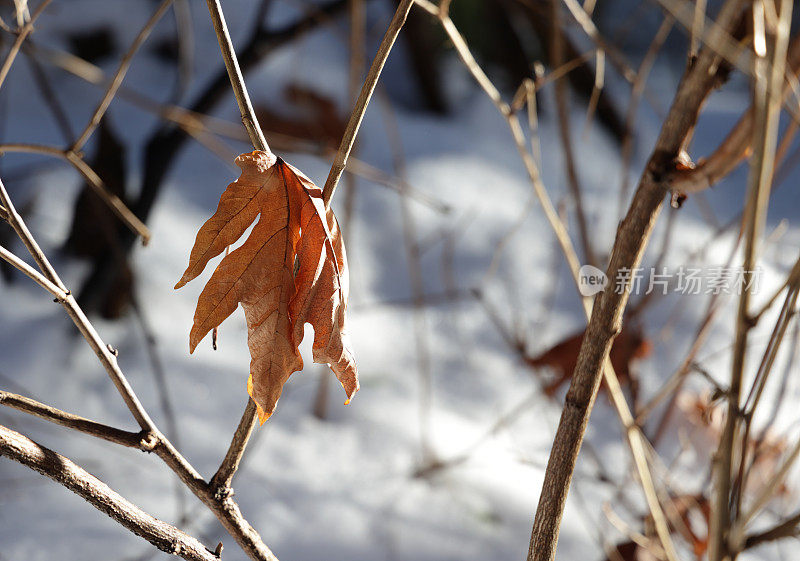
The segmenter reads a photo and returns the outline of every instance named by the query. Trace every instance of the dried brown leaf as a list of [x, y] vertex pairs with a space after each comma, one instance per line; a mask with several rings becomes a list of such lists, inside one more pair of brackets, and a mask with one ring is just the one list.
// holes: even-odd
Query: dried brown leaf
[[328, 363], [344, 387], [349, 400], [358, 389], [357, 370], [345, 328], [348, 282], [345, 250], [335, 217], [324, 205], [321, 190], [295, 168], [270, 153], [255, 151], [235, 159], [243, 174], [222, 193], [216, 213], [199, 229], [186, 272], [174, 288], [179, 288], [201, 274], [208, 262], [237, 241], [258, 217], [255, 226], [243, 244], [223, 258], [200, 295], [190, 335], [190, 353], [213, 328], [218, 326], [241, 304], [245, 313], [251, 362], [248, 391], [258, 405], [262, 424], [271, 414], [290, 375], [304, 366], [298, 348], [303, 336], [304, 323], [310, 323], [314, 329], [313, 357], [315, 362]]

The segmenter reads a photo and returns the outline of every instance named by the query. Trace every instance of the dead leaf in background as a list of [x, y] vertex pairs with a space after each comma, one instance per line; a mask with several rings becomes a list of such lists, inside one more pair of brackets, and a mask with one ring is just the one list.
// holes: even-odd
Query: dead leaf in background
[[273, 104], [256, 106], [256, 112], [259, 122], [264, 130], [297, 139], [308, 141], [330, 149], [336, 149], [346, 129], [347, 119], [341, 116], [334, 101], [320, 94], [316, 91], [298, 84], [292, 84], [283, 89], [283, 96], [297, 116], [293, 117], [281, 113], [277, 113], [270, 109]]
[[[715, 450], [724, 426], [725, 405], [713, 399], [711, 391], [699, 395], [685, 391], [678, 398], [677, 405], [682, 414], [679, 418], [684, 424], [688, 423], [688, 441], [700, 456], [708, 455]], [[747, 443], [747, 485], [745, 491], [749, 494], [758, 494], [771, 483], [780, 466], [789, 445], [784, 437], [776, 434], [771, 430], [754, 431]], [[785, 497], [795, 494], [785, 479], [775, 491], [775, 497]]]
[[262, 423], [271, 415], [290, 375], [304, 366], [298, 348], [303, 336], [304, 323], [310, 323], [314, 329], [313, 356], [315, 362], [328, 363], [345, 389], [349, 400], [358, 389], [357, 371], [345, 326], [348, 285], [347, 262], [343, 243], [334, 214], [325, 210], [321, 190], [295, 168], [270, 153], [256, 151], [238, 156], [236, 162], [243, 174], [222, 193], [216, 213], [199, 229], [186, 271], [174, 288], [179, 288], [199, 275], [210, 260], [235, 243], [258, 217], [253, 230], [242, 245], [223, 258], [200, 295], [190, 335], [190, 353], [214, 327], [219, 326], [241, 303], [246, 316], [251, 363], [248, 391], [259, 407], [259, 416]]
[[[703, 495], [669, 495], [664, 504], [668, 522], [669, 532], [673, 537], [682, 539], [691, 550], [696, 561], [702, 561], [705, 557], [708, 545], [708, 528], [710, 513], [710, 505], [708, 499]], [[642, 517], [640, 522], [643, 527], [643, 536], [647, 540], [642, 544], [632, 540], [619, 543], [613, 546], [612, 552], [606, 557], [604, 561], [656, 561], [660, 558], [654, 549], [649, 547], [647, 543], [658, 544], [659, 540], [652, 518], [649, 514]]]
[[[577, 364], [577, 358], [583, 338], [584, 331], [569, 337], [538, 356], [525, 358], [526, 363], [534, 367], [549, 367], [555, 371], [557, 378], [546, 387], [544, 392], [551, 397], [566, 382], [570, 380]], [[610, 354], [610, 359], [621, 385], [628, 385], [635, 399], [637, 392], [637, 384], [631, 373], [631, 364], [634, 360], [647, 357], [652, 352], [652, 345], [641, 333], [631, 327], [624, 327], [614, 341]], [[606, 386], [604, 382], [600, 389]]]

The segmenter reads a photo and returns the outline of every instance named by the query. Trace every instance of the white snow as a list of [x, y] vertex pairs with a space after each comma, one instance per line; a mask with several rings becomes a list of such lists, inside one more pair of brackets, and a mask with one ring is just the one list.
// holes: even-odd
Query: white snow
[[[291, 377], [273, 417], [257, 431], [234, 485], [242, 510], [280, 560], [523, 560], [560, 407], [539, 393], [524, 413], [484, 439], [494, 422], [536, 390], [539, 380], [510, 349], [470, 290], [481, 286], [504, 325], [519, 321], [533, 355], [580, 329], [584, 321], [572, 282], [538, 203], [526, 212], [532, 189], [503, 119], [453, 59], [452, 115], [440, 118], [395, 107], [411, 185], [450, 205], [453, 212], [443, 215], [411, 200], [417, 240], [430, 240], [423, 252], [424, 289], [435, 298], [421, 310], [432, 384], [429, 435], [433, 452], [444, 461], [471, 450], [468, 460], [424, 478], [412, 477], [422, 458], [420, 418], [421, 389], [413, 303], [398, 194], [360, 179], [354, 222], [347, 234], [352, 284], [349, 320], [363, 387], [348, 407], [336, 382], [331, 384], [328, 421], [314, 419], [311, 409], [320, 376], [332, 376], [324, 366], [312, 365], [305, 341], [306, 370]], [[218, 352], [205, 340], [190, 357], [187, 338], [197, 297], [209, 273], [177, 292], [172, 288], [186, 264], [193, 237], [236, 172], [193, 142], [182, 152], [150, 221], [152, 244], [135, 249], [137, 294], [154, 334], [176, 412], [181, 451], [205, 477], [216, 470], [243, 409], [249, 361], [243, 317], [239, 311], [222, 325]], [[129, 430], [135, 425], [109, 380], [64, 313], [40, 288], [19, 275], [14, 284], [0, 283], [0, 387]], [[141, 559], [160, 554], [65, 489], [10, 461], [0, 461], [0, 560]], [[156, 457], [106, 444], [7, 409], [0, 409], [0, 422], [73, 459], [148, 512], [187, 530], [211, 547], [223, 540], [225, 561], [245, 558], [205, 507], [184, 491], [188, 521], [180, 522], [173, 475]], [[280, 49], [246, 79], [255, 102], [270, 103], [288, 82], [300, 82], [336, 99], [345, 108], [347, 53], [342, 21]], [[58, 256], [80, 180], [66, 165], [56, 164], [5, 183], [18, 203], [36, 197], [30, 226], [68, 285], [78, 287], [87, 267]], [[593, 479], [596, 464], [584, 453], [580, 458], [561, 533], [559, 559], [602, 560], [597, 534], [610, 543], [626, 539], [605, 519], [605, 502], [637, 530], [639, 522], [619, 502], [616, 489]], [[605, 256], [614, 242], [620, 179], [618, 150], [595, 125], [583, 135], [584, 111], [576, 105], [572, 123], [595, 249]], [[676, 369], [692, 342], [708, 296], [669, 296], [648, 308], [642, 319], [656, 352], [638, 365], [645, 399]], [[125, 49], [156, 4], [85, 1], [54, 2], [36, 26], [35, 40], [61, 46], [65, 30], [107, 22], [114, 26], [119, 49]], [[692, 197], [679, 212], [665, 207], [644, 261], [650, 267], [661, 246], [667, 213], [678, 212], [665, 266], [724, 265], [736, 236], [735, 227], [692, 263], [687, 257], [714, 236]], [[780, 284], [796, 258], [800, 240], [795, 173], [776, 191], [766, 231], [783, 230], [763, 248], [761, 304]], [[32, 96], [29, 67], [19, 59], [3, 88], [4, 142], [60, 143], [60, 138], [40, 99]], [[120, 364], [143, 403], [162, 429], [165, 421], [140, 326], [131, 315], [115, 323], [93, 320], [105, 341], [120, 350]], [[622, 491], [639, 516], [646, 512], [615, 414], [603, 395], [597, 401], [587, 438], [612, 476], [628, 480]], [[748, 99], [740, 83], [714, 96], [698, 125], [694, 147], [702, 156], [727, 132]], [[697, 360], [721, 383], [729, 372], [736, 299], [729, 298]], [[569, 203], [552, 104], [545, 94], [541, 130], [544, 180], [553, 201]], [[707, 482], [707, 464], [690, 453], [672, 465], [679, 444], [676, 430], [663, 443], [665, 467], [656, 471], [680, 492], [694, 493]], [[358, 158], [393, 174], [392, 157], [378, 101], [368, 111], [360, 136]], [[134, 62], [125, 84], [164, 100], [173, 84], [172, 68], [156, 60], [146, 46]], [[90, 114], [102, 91], [62, 72], [49, 71], [78, 131]], [[219, 69], [219, 52], [202, 3], [191, 3], [196, 37], [196, 84]], [[747, 174], [744, 168], [705, 194], [722, 224], [731, 219], [742, 205]], [[156, 119], [117, 99], [109, 111], [119, 133], [134, 147], [153, 130]], [[630, 180], [634, 183], [652, 146], [660, 119], [644, 102]], [[247, 35], [252, 3], [226, 1], [224, 5], [235, 42]], [[655, 67], [651, 88], [665, 108], [674, 90], [674, 74], [664, 62]], [[441, 233], [454, 232], [454, 280], [463, 294], [448, 301], [443, 265], [448, 256]], [[321, 185], [330, 163], [307, 155], [281, 154]], [[777, 315], [776, 306], [755, 329], [748, 370], [751, 374]], [[523, 222], [502, 251], [496, 273], [482, 286], [497, 245], [519, 219]], [[4, 173], [44, 158], [7, 153], [0, 161]], [[299, 15], [295, 4], [277, 3], [270, 11], [276, 26]], [[784, 407], [776, 425], [796, 438], [797, 408]], [[369, 8], [375, 41], [388, 14], [383, 4]], [[403, 53], [397, 50], [385, 72], [403, 76]], [[140, 153], [130, 153], [131, 184], [138, 184]], [[741, 559], [776, 559], [772, 544]], [[237, 121], [232, 95], [216, 115]], [[170, 14], [156, 27], [154, 38], [173, 33]], [[792, 377], [783, 400], [794, 403], [800, 390]], [[698, 392], [709, 385], [698, 376], [688, 384]], [[778, 387], [769, 385], [766, 400], [773, 403]], [[333, 207], [341, 212], [343, 187]], [[781, 362], [795, 341], [788, 337]], [[774, 504], [776, 514], [791, 506]], [[103, 65], [113, 73], [114, 59]]]

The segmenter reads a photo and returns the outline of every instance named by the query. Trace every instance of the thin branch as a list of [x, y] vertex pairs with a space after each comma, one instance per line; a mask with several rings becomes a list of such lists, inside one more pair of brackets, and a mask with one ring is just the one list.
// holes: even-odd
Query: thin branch
[[164, 0], [158, 8], [141, 29], [130, 47], [123, 57], [115, 74], [104, 95], [82, 133], [70, 148], [69, 152], [79, 152], [91, 136], [103, 117], [123, 81], [129, 67], [136, 53], [148, 37], [154, 27], [171, 5], [174, 0]]
[[[248, 137], [246, 131], [242, 131], [239, 124], [196, 112], [176, 105], [164, 104], [131, 89], [126, 89], [123, 84], [118, 91], [117, 97], [142, 110], [174, 123], [187, 134], [202, 142], [203, 136], [211, 134], [245, 142]], [[399, 192], [403, 191], [414, 200], [431, 208], [440, 213], [450, 212], [451, 208], [444, 202], [404, 182], [361, 160], [350, 155], [345, 171], [383, 187]], [[89, 83], [96, 85], [107, 85], [110, 81], [99, 67], [68, 52], [37, 45], [27, 44], [25, 51], [36, 57], [40, 57], [49, 63]], [[280, 150], [307, 152], [331, 159], [335, 158], [336, 151], [327, 149], [315, 143], [283, 134], [275, 133], [270, 135], [272, 146]], [[230, 164], [231, 157], [222, 157], [217, 151], [213, 152], [226, 162]], [[4, 217], [0, 208], [0, 218]]]
[[[337, 183], [346, 164], [363, 116], [384, 64], [414, 0], [403, 0], [392, 20], [371, 67], [352, 114], [326, 185], [323, 197], [328, 205]], [[207, 0], [208, 9], [213, 23], [228, 74], [242, 117], [243, 122], [255, 149], [269, 151], [269, 147], [261, 130], [249, 99], [246, 87], [230, 37], [219, 0]], [[244, 453], [246, 445], [257, 419], [257, 408], [252, 400], [249, 400], [231, 444], [220, 467], [212, 480], [212, 487], [229, 490], [231, 481]]]
[[[66, 289], [26, 227], [23, 220], [16, 212], [4, 187], [0, 181], [0, 201], [7, 211], [8, 219], [39, 265], [53, 283], [68, 294], [62, 303], [108, 373], [140, 427], [154, 439], [155, 443], [153, 450], [179, 477], [189, 488], [213, 513], [250, 558], [259, 561], [278, 561], [263, 542], [258, 534], [244, 518], [238, 506], [231, 496], [219, 496], [158, 429], [144, 409], [117, 364], [116, 352], [104, 343], [71, 294]], [[74, 166], [78, 160], [68, 158]]]
[[[669, 180], [673, 191], [686, 194], [697, 192], [712, 186], [733, 171], [752, 151], [756, 111], [755, 105], [744, 114], [716, 150], [706, 158], [698, 162], [697, 166], [691, 169], [678, 169]], [[786, 59], [787, 72], [792, 76], [796, 76], [800, 70], [800, 35], [792, 40]], [[787, 82], [783, 88], [783, 99], [787, 98], [791, 93], [791, 85]]]
[[79, 431], [123, 446], [150, 451], [155, 443], [150, 434], [143, 432], [136, 433], [119, 429], [66, 412], [24, 396], [0, 390], [0, 404], [47, 420], [59, 425]]
[[[228, 74], [232, 89], [241, 113], [243, 123], [254, 148], [269, 152], [269, 146], [262, 132], [248, 95], [246, 85], [230, 37], [219, 0], [207, 0], [207, 5]], [[232, 494], [231, 483], [243, 456], [251, 434], [258, 420], [258, 407], [252, 399], [248, 399], [247, 405], [224, 458], [220, 466], [211, 481], [211, 489], [220, 497], [226, 497]]]
[[72, 165], [84, 178], [95, 193], [133, 233], [141, 237], [142, 243], [146, 245], [151, 237], [150, 230], [126, 205], [117, 195], [108, 190], [102, 180], [92, 168], [75, 151], [65, 150], [52, 146], [22, 143], [0, 144], [0, 154], [7, 152], [30, 153], [41, 154], [62, 159]]
[[[518, 117], [504, 100], [497, 89], [475, 60], [462, 36], [446, 13], [426, 0], [417, 0], [418, 5], [438, 19], [463, 62], [478, 83], [484, 90], [508, 124], [520, 155], [525, 165], [534, 188], [535, 193], [558, 240], [577, 287], [580, 265], [573, 245], [563, 222], [555, 210], [544, 186], [535, 160], [527, 148], [524, 134]], [[613, 404], [623, 426], [628, 443], [657, 532], [667, 557], [671, 561], [677, 559], [671, 540], [667, 523], [656, 492], [645, 454], [645, 439], [639, 427], [635, 424], [632, 413], [628, 407], [611, 363], [606, 360], [602, 373], [605, 378]], [[587, 298], [583, 298], [582, 302], [588, 321], [593, 307]], [[563, 500], [566, 499], [567, 484], [565, 484]], [[597, 390], [596, 384], [593, 391]]]
[[55, 298], [61, 301], [66, 299], [67, 294], [44, 276], [4, 247], [0, 246], [0, 257], [29, 277], [46, 290]]
[[34, 42], [31, 38], [27, 44], [23, 46], [23, 51], [29, 64], [35, 82], [44, 101], [50, 110], [52, 116], [58, 127], [65, 142], [71, 142], [74, 136], [67, 112], [61, 103], [50, 79], [42, 64], [36, 57], [32, 56], [29, 48]]
[[247, 443], [258, 420], [257, 411], [257, 404], [249, 397], [247, 405], [235, 432], [228, 450], [219, 468], [211, 480], [210, 487], [211, 489], [224, 494], [230, 492], [232, 480], [242, 460]]
[[714, 490], [709, 528], [709, 561], [734, 560], [737, 553], [729, 542], [728, 531], [735, 520], [731, 519], [730, 498], [731, 486], [735, 468], [733, 461], [740, 424], [740, 403], [748, 336], [753, 326], [750, 316], [750, 302], [757, 251], [767, 212], [774, 168], [774, 160], [783, 90], [784, 72], [789, 38], [792, 7], [792, 1], [783, 0], [781, 4], [780, 19], [776, 33], [770, 68], [767, 60], [766, 31], [758, 24], [764, 22], [764, 5], [757, 3], [753, 8], [755, 65], [754, 134], [754, 157], [749, 174], [746, 213], [744, 218], [745, 244], [743, 271], [745, 288], [740, 295], [728, 398], [728, 407], [725, 424], [712, 467]]
[[774, 541], [790, 537], [797, 537], [800, 533], [800, 528], [797, 527], [800, 525], [800, 511], [780, 523], [768, 529], [758, 533], [747, 536], [744, 542], [743, 549], [750, 549], [767, 542]]
[[36, 20], [47, 6], [51, 0], [43, 0], [37, 8], [27, 23], [22, 28], [19, 32], [6, 57], [3, 64], [0, 68], [0, 88], [1, 88], [24, 41], [33, 30], [33, 26]]
[[243, 123], [256, 149], [269, 152], [269, 147], [258, 122], [247, 92], [242, 74], [228, 30], [219, 0], [207, 0], [208, 8], [231, 84], [241, 115]]
[[97, 509], [106, 514], [129, 530], [143, 538], [162, 551], [179, 556], [189, 561], [218, 561], [219, 557], [206, 548], [196, 539], [186, 534], [173, 526], [153, 517], [117, 493], [104, 483], [67, 458], [49, 449], [42, 446], [22, 435], [0, 425], [0, 455], [20, 463], [57, 482], [84, 499]]
[[330, 203], [353, 146], [364, 115], [385, 63], [411, 8], [414, 4], [414, 0], [401, 0], [399, 5], [389, 25], [371, 65], [360, 93], [350, 117], [335, 159], [325, 183], [323, 190], [323, 199], [327, 207]]
[[118, 366], [116, 356], [102, 340], [77, 303], [74, 297], [66, 288], [64, 284], [47, 259], [25, 224], [22, 218], [16, 211], [4, 186], [0, 180], [0, 201], [7, 209], [9, 213], [9, 221], [26, 246], [41, 270], [53, 284], [66, 293], [66, 297], [61, 302], [65, 309], [97, 355], [139, 425], [143, 429], [157, 434], [158, 431], [122, 372]]
[[[597, 297], [580, 350], [548, 463], [532, 532], [528, 560], [533, 561], [551, 561], [554, 557], [561, 520], [571, 480], [594, 400], [614, 339], [621, 329], [622, 315], [629, 296], [629, 286], [619, 294], [614, 290], [606, 290]], [[702, 102], [718, 82], [716, 53], [707, 47], [686, 73], [663, 126], [653, 154], [645, 170], [627, 215], [620, 225], [606, 274], [608, 279], [617, 279], [619, 271], [635, 269], [640, 262], [666, 194], [666, 187], [658, 178], [673, 166], [696, 121]], [[723, 29], [728, 29], [740, 18], [741, 0], [729, 0], [721, 10], [716, 24]], [[636, 454], [637, 467], [643, 458]]]
[[[570, 126], [569, 103], [569, 88], [565, 77], [555, 80], [555, 99], [559, 136], [561, 143], [568, 186], [575, 205], [576, 220], [585, 263], [593, 265], [598, 264], [593, 250], [583, 198], [582, 188], [578, 176], [576, 161]], [[550, 48], [551, 68], [557, 68], [564, 62], [563, 49], [564, 38], [561, 27], [560, 4], [559, 0], [549, 0], [553, 29]], [[576, 17], [583, 16], [588, 17], [575, 0], [565, 0], [566, 4]]]
[[188, 487], [213, 513], [250, 558], [256, 561], [278, 561], [263, 542], [258, 534], [244, 518], [238, 506], [231, 496], [221, 497], [211, 490], [208, 484], [197, 471], [177, 450], [173, 445], [155, 426], [117, 364], [116, 351], [104, 343], [74, 298], [66, 289], [17, 213], [4, 187], [0, 181], [0, 203], [4, 204], [9, 213], [9, 220], [29, 249], [42, 270], [46, 271], [55, 285], [68, 293], [62, 304], [106, 370], [132, 414], [144, 432], [155, 441], [153, 450]]

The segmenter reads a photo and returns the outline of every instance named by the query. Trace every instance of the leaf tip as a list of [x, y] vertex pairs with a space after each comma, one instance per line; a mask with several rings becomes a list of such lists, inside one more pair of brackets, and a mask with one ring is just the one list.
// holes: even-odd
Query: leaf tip
[[261, 407], [262, 406], [257, 405], [257, 412], [259, 420], [259, 423], [261, 426], [270, 418], [271, 414], [264, 411]]

